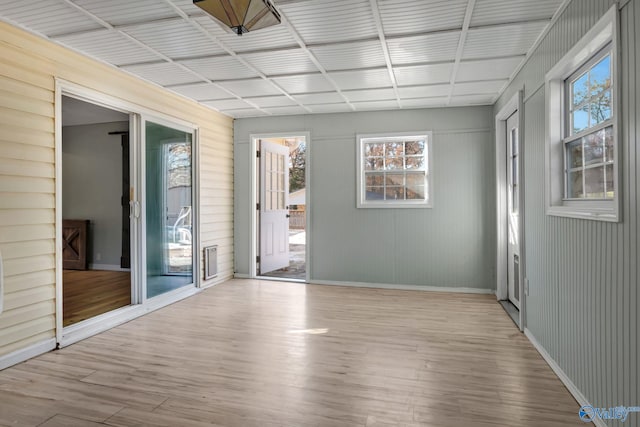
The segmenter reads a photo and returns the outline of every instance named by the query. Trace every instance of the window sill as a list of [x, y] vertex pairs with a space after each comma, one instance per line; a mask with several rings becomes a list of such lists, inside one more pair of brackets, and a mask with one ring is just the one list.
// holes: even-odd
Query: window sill
[[365, 208], [372, 208], [395, 209], [407, 209], [424, 208], [430, 209], [433, 207], [431, 203], [359, 203], [357, 206], [358, 209]]
[[613, 209], [601, 209], [597, 210], [593, 209], [580, 209], [573, 206], [551, 206], [547, 208], [547, 215], [552, 216], [600, 221], [609, 222], [619, 222], [620, 220], [618, 213]]

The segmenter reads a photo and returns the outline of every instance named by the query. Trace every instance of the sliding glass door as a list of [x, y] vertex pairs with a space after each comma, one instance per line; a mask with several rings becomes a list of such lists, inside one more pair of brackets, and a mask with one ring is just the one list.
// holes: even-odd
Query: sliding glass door
[[145, 121], [144, 125], [145, 145], [145, 204], [146, 242], [146, 298], [152, 298], [194, 283], [194, 239], [195, 235], [193, 201], [194, 195], [192, 183], [193, 172], [192, 153], [194, 136], [192, 130]]

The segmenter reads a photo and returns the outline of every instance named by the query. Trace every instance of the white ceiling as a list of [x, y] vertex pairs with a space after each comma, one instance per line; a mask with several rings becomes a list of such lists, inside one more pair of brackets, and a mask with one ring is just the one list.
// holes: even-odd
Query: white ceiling
[[34, 2], [0, 0], [0, 18], [85, 54], [103, 61], [237, 118], [258, 116], [493, 104], [564, 3], [560, 0], [272, 0], [284, 19], [281, 25], [238, 36], [222, 27], [189, 0], [42, 0], [34, 8]]

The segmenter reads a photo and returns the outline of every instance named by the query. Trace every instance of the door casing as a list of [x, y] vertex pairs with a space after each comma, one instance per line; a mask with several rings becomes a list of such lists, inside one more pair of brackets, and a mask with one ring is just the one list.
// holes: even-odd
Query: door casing
[[520, 248], [519, 294], [520, 296], [519, 327], [522, 332], [526, 326], [526, 310], [527, 286], [525, 286], [526, 274], [526, 252], [524, 224], [525, 220], [525, 196], [524, 191], [525, 183], [524, 179], [525, 175], [524, 164], [525, 153], [524, 128], [525, 124], [523, 90], [518, 90], [500, 110], [495, 116], [496, 164], [496, 216], [497, 220], [496, 275], [497, 282], [496, 287], [497, 301], [506, 300], [508, 296], [508, 220], [507, 215], [508, 209], [507, 160], [507, 130], [506, 121], [514, 113], [518, 112], [520, 153], [519, 157], [520, 181], [519, 195], [518, 236]]

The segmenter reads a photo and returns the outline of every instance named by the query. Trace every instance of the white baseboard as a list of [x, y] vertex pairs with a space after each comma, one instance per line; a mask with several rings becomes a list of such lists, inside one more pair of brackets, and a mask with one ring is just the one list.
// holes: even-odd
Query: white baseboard
[[114, 271], [130, 271], [130, 269], [121, 268], [120, 265], [100, 264], [89, 264], [89, 270], [93, 270]]
[[411, 290], [437, 292], [463, 293], [482, 294], [493, 294], [496, 292], [492, 289], [487, 289], [463, 287], [447, 287], [427, 286], [415, 285], [393, 284], [371, 283], [362, 282], [336, 281], [317, 280], [311, 279], [309, 283], [313, 284], [350, 287], [359, 287], [385, 289], [402, 290]]
[[[524, 333], [529, 340], [558, 377], [573, 396], [581, 407], [587, 405], [591, 405], [587, 399], [561, 368], [536, 339], [529, 329], [525, 328]], [[607, 427], [606, 423], [601, 419], [595, 418], [592, 423], [598, 427]], [[576, 418], [578, 418], [578, 413], [576, 413]]]
[[252, 277], [248, 274], [236, 273], [234, 273], [233, 277], [239, 279], [249, 279]]
[[56, 348], [56, 338], [52, 338], [35, 344], [0, 357], [0, 370], [4, 369], [50, 351]]
[[216, 277], [209, 280], [201, 284], [200, 289], [207, 289], [218, 285], [223, 283], [236, 277], [238, 277], [232, 274], [228, 274], [228, 275], [221, 277]]

